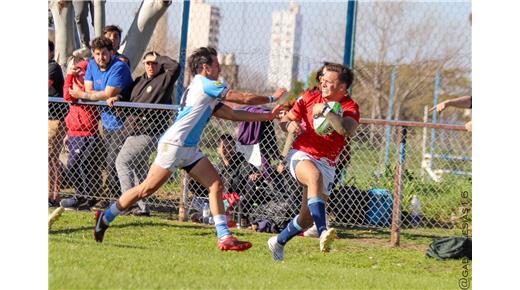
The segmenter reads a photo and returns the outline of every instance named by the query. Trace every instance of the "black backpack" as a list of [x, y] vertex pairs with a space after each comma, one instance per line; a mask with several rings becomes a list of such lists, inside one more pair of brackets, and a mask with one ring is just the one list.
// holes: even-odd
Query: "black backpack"
[[442, 238], [435, 240], [430, 244], [429, 248], [426, 253], [427, 256], [440, 260], [451, 259], [459, 259], [464, 257], [472, 259], [472, 241], [467, 237], [461, 237], [451, 236], [453, 237]]

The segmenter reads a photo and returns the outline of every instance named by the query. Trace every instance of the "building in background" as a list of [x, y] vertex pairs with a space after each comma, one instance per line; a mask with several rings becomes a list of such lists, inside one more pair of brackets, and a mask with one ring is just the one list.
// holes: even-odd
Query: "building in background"
[[[204, 0], [192, 0], [190, 4], [189, 22], [188, 26], [189, 28], [187, 44], [187, 54], [186, 60], [196, 48], [210, 46], [218, 50], [220, 18], [220, 9], [204, 2]], [[189, 69], [185, 69], [184, 87], [187, 87], [191, 81], [191, 76]]]
[[272, 15], [271, 42], [269, 59], [268, 86], [272, 89], [279, 87], [283, 87], [290, 88], [292, 81], [297, 79], [299, 57], [301, 44], [302, 23], [299, 4], [291, 2], [287, 11], [275, 11]]
[[190, 2], [189, 27], [188, 40], [187, 44], [188, 56], [195, 48], [210, 46], [218, 50], [220, 18], [221, 18], [219, 8], [206, 3], [202, 0], [195, 0]]
[[238, 88], [238, 66], [236, 63], [234, 53], [228, 54], [219, 54], [218, 57], [219, 62], [221, 71], [220, 74], [220, 79], [225, 81], [228, 85], [229, 88]]

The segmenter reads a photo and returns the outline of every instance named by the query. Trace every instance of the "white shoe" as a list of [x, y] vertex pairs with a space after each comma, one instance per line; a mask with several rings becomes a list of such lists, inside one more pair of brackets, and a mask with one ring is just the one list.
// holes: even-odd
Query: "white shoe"
[[330, 251], [332, 247], [332, 243], [333, 243], [336, 237], [336, 229], [334, 228], [330, 228], [324, 231], [323, 231], [320, 237], [320, 251], [323, 252], [328, 252]]
[[273, 236], [267, 241], [268, 246], [272, 253], [272, 258], [276, 261], [283, 261], [284, 257], [284, 246], [280, 245], [277, 241], [277, 236]]
[[311, 228], [307, 229], [303, 234], [304, 237], [312, 237], [316, 238], [318, 237], [318, 233], [316, 225], [314, 224]]

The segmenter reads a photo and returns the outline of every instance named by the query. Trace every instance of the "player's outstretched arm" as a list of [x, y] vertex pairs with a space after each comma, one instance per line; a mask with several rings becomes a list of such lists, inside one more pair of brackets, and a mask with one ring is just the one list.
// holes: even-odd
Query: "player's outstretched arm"
[[458, 98], [447, 100], [442, 102], [430, 109], [430, 111], [436, 110], [439, 114], [441, 112], [448, 107], [466, 108], [470, 108], [472, 104], [472, 96], [463, 96]]
[[240, 104], [256, 105], [276, 102], [288, 91], [284, 88], [278, 88], [272, 96], [261, 96], [250, 93], [234, 90], [230, 90], [226, 95], [225, 100], [229, 102]]
[[242, 110], [234, 110], [230, 108], [230, 107], [226, 105], [222, 105], [218, 110], [213, 113], [216, 117], [228, 120], [237, 121], [269, 121], [278, 118], [279, 113], [282, 108], [280, 105], [275, 106], [271, 112], [263, 113], [255, 113]]

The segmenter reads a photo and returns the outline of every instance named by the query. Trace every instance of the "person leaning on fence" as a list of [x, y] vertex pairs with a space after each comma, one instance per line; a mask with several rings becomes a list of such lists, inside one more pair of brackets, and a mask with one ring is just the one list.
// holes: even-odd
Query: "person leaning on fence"
[[[92, 40], [91, 45], [94, 59], [90, 59], [85, 76], [85, 91], [74, 89], [69, 90], [71, 96], [75, 98], [94, 101], [105, 100], [109, 100], [114, 101], [113, 97], [118, 95], [127, 96], [133, 82], [128, 65], [127, 65], [111, 54], [112, 48], [112, 43], [108, 38], [101, 36]], [[106, 107], [101, 107], [101, 118], [103, 125], [103, 134], [106, 157], [106, 166], [107, 176], [105, 194], [109, 196], [120, 196], [120, 186], [115, 165], [116, 158], [122, 145], [125, 140], [125, 133], [123, 129], [124, 122], [124, 118], [120, 116], [116, 108]]]
[[103, 35], [108, 38], [112, 42], [112, 46], [111, 53], [117, 58], [128, 65], [130, 68], [130, 62], [128, 58], [124, 55], [119, 53], [118, 51], [120, 47], [120, 45], [122, 34], [122, 30], [119, 26], [113, 25], [108, 25], [103, 28]]
[[[429, 110], [431, 111], [436, 110], [439, 114], [443, 111], [448, 107], [466, 108], [471, 109], [472, 107], [472, 96], [463, 96], [461, 97], [444, 101], [438, 104], [431, 109]], [[468, 132], [472, 132], [472, 121], [470, 121], [465, 124], [465, 127]]]
[[[273, 259], [279, 261], [284, 259], [284, 246], [291, 239], [315, 223], [320, 237], [320, 251], [329, 252], [336, 235], [336, 229], [326, 227], [325, 206], [333, 184], [337, 158], [345, 144], [345, 137], [352, 135], [359, 124], [359, 111], [357, 103], [349, 96], [348, 90], [353, 80], [353, 72], [347, 67], [340, 64], [327, 64], [320, 85], [321, 90], [306, 91], [296, 102], [294, 106], [281, 120], [281, 129], [289, 130], [298, 135], [288, 155], [288, 165], [291, 175], [304, 186], [302, 206], [299, 213], [279, 235], [271, 237], [267, 243], [272, 255]], [[331, 125], [334, 130], [331, 134], [323, 136], [317, 134], [313, 128], [313, 117], [324, 116]], [[332, 101], [339, 102], [343, 109], [342, 117], [331, 112], [326, 103]], [[300, 126], [300, 121], [305, 124], [305, 131]]]
[[[121, 192], [125, 192], [133, 187], [138, 185], [144, 181], [149, 168], [148, 160], [154, 148], [155, 143], [158, 138], [165, 130], [169, 121], [168, 113], [164, 110], [136, 109], [125, 119], [125, 129], [128, 135], [116, 159], [116, 167], [121, 187]], [[157, 52], [152, 51], [145, 53], [143, 59], [143, 64], [145, 68], [145, 73], [137, 78], [134, 82], [130, 97], [130, 102], [161, 104], [174, 104], [173, 93], [174, 84], [178, 78], [180, 73], [180, 68], [178, 62], [167, 56], [161, 56]], [[138, 201], [138, 207], [131, 211], [130, 214], [150, 216], [150, 211], [144, 200]], [[103, 209], [108, 205], [103, 205]], [[113, 101], [109, 98], [108, 102]]]
[[[49, 102], [48, 113], [48, 162], [49, 166], [48, 171], [48, 199], [49, 207], [57, 205], [60, 199], [61, 179], [59, 155], [62, 148], [62, 142], [65, 136], [65, 125], [63, 120], [67, 113], [67, 108], [59, 103]], [[64, 80], [61, 68], [54, 59], [54, 43], [49, 40], [48, 43], [48, 95], [51, 97], [63, 97], [63, 90]]]
[[209, 190], [210, 210], [213, 215], [218, 239], [218, 249], [227, 250], [241, 251], [246, 250], [253, 245], [248, 242], [240, 241], [234, 237], [228, 227], [222, 198], [223, 184], [221, 179], [208, 158], [204, 156], [198, 146], [203, 131], [212, 115], [229, 120], [271, 120], [277, 117], [281, 107], [277, 105], [271, 112], [258, 114], [232, 109], [221, 102], [226, 101], [234, 103], [259, 104], [277, 101], [287, 90], [279, 88], [273, 96], [259, 96], [230, 89], [217, 80], [220, 72], [220, 68], [215, 48], [201, 47], [193, 52], [188, 59], [188, 63], [191, 73], [194, 77], [182, 97], [180, 103], [180, 109], [173, 124], [161, 137], [157, 149], [157, 156], [148, 173], [147, 177], [143, 183], [127, 191], [114, 203], [107, 210], [96, 212], [96, 224], [94, 230], [94, 234], [96, 242], [102, 242], [106, 230], [111, 222], [123, 211], [139, 200], [147, 197], [156, 192], [170, 177], [177, 168], [182, 168], [193, 178]]
[[94, 198], [101, 188], [101, 174], [97, 157], [99, 149], [99, 141], [98, 126], [99, 112], [97, 106], [83, 104], [79, 104], [77, 99], [71, 96], [69, 89], [84, 90], [84, 78], [88, 63], [88, 60], [82, 60], [75, 64], [71, 63], [71, 67], [67, 73], [64, 88], [64, 99], [70, 103], [70, 109], [68, 114], [65, 119], [67, 127], [67, 144], [69, 151], [67, 166], [72, 183], [75, 190], [75, 194], [73, 198], [63, 200], [62, 205], [65, 207], [71, 207], [76, 206], [80, 209], [89, 209], [89, 203], [88, 197]]

